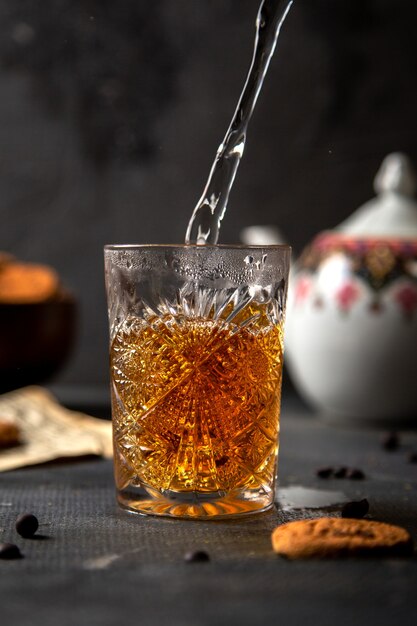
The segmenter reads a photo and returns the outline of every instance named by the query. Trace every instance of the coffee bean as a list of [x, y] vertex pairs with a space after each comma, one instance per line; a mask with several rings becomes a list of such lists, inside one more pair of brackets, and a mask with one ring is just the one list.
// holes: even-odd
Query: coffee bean
[[338, 467], [334, 472], [334, 477], [339, 479], [341, 478], [345, 478], [347, 474], [348, 468], [344, 467]]
[[18, 534], [25, 538], [29, 538], [33, 537], [37, 530], [39, 525], [38, 520], [34, 514], [30, 513], [26, 513], [19, 516], [16, 521], [15, 526], [16, 530]]
[[342, 508], [341, 513], [341, 517], [345, 518], [349, 518], [358, 519], [362, 518], [368, 513], [369, 509], [369, 503], [367, 499], [365, 499], [358, 501], [352, 501], [345, 504]]
[[22, 555], [19, 548], [15, 544], [7, 543], [0, 543], [0, 559], [10, 560], [22, 558]]
[[316, 476], [320, 478], [326, 479], [331, 477], [333, 475], [334, 469], [331, 467], [323, 467], [316, 470]]
[[346, 477], [351, 480], [361, 480], [365, 478], [365, 475], [363, 471], [357, 468], [349, 468], [346, 473]]
[[206, 562], [210, 561], [210, 558], [207, 552], [200, 550], [196, 550], [198, 551], [193, 551], [187, 552], [184, 556], [184, 560], [189, 563], [194, 562]]
[[392, 451], [396, 450], [399, 446], [400, 443], [398, 434], [396, 432], [392, 432], [384, 435], [381, 441], [381, 444], [384, 449], [388, 451]]
[[411, 452], [408, 456], [408, 462], [411, 463], [417, 463], [417, 452]]

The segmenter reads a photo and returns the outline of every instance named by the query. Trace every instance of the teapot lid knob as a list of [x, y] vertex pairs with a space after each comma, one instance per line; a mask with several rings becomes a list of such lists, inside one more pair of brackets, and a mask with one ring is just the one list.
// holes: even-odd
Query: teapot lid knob
[[416, 191], [417, 183], [417, 177], [410, 160], [407, 155], [399, 152], [394, 152], [385, 157], [374, 179], [374, 189], [377, 194], [392, 193], [397, 193], [406, 196], [412, 197]]
[[417, 239], [417, 203], [413, 196], [417, 186], [417, 178], [410, 160], [404, 153], [394, 152], [385, 157], [375, 178], [374, 185], [377, 196], [373, 198], [360, 207], [349, 217], [336, 227], [336, 231], [343, 233], [351, 237], [373, 237]]

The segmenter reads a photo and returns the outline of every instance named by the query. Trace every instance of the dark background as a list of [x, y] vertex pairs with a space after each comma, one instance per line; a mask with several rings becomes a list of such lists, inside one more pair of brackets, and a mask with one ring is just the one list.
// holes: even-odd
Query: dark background
[[[80, 328], [72, 359], [58, 380], [62, 383], [101, 386], [107, 381], [107, 325], [102, 266], [102, 246], [106, 243], [182, 243], [190, 214], [201, 192], [217, 148], [231, 118], [250, 61], [258, 0], [62, 0], [0, 0], [0, 248], [28, 261], [49, 263], [57, 269], [65, 283], [79, 296]], [[219, 241], [237, 243], [241, 229], [252, 224], [276, 224], [297, 253], [320, 230], [334, 226], [372, 195], [372, 180], [382, 158], [390, 151], [404, 150], [417, 162], [417, 36], [417, 3], [412, 0], [295, 0], [285, 25], [250, 127], [246, 152], [238, 174]]]

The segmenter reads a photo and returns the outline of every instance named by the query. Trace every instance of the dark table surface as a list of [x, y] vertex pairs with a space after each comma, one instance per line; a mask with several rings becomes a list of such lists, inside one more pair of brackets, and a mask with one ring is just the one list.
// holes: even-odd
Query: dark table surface
[[[14, 561], [0, 561], [0, 625], [25, 626], [168, 624], [173, 626], [254, 624], [392, 624], [394, 619], [400, 624], [417, 624], [417, 562], [415, 556], [407, 559], [363, 559], [307, 561], [288, 561], [273, 554], [270, 539], [271, 530], [284, 521], [301, 517], [321, 515], [326, 512], [317, 509], [301, 510], [278, 504], [272, 512], [240, 520], [216, 522], [179, 521], [131, 515], [119, 510], [115, 504], [111, 462], [93, 459], [15, 471], [0, 475], [0, 541], [16, 542], [20, 547], [25, 558]], [[281, 447], [279, 469], [281, 494], [290, 485], [343, 492], [350, 499], [369, 498], [371, 518], [406, 526], [417, 542], [417, 465], [409, 462], [407, 456], [411, 450], [417, 450], [417, 431], [402, 432], [399, 450], [387, 452], [380, 446], [381, 431], [328, 426], [292, 399], [283, 403]], [[320, 480], [314, 473], [322, 465], [346, 465], [361, 468], [366, 474], [366, 480], [357, 481], [342, 479]], [[34, 511], [41, 522], [38, 539], [21, 539], [14, 530], [15, 516], [24, 511]], [[212, 559], [206, 563], [188, 563], [183, 560], [184, 553], [193, 549], [205, 549]]]

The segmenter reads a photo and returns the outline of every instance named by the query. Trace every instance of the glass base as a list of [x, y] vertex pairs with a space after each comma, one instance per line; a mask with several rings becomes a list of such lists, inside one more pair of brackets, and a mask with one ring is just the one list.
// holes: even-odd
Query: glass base
[[166, 517], [207, 521], [240, 517], [265, 512], [273, 507], [273, 492], [268, 493], [261, 489], [238, 491], [228, 494], [221, 492], [181, 492], [167, 491], [162, 494], [156, 491], [133, 487], [117, 491], [117, 499], [120, 506], [130, 512], [146, 515], [162, 516]]

